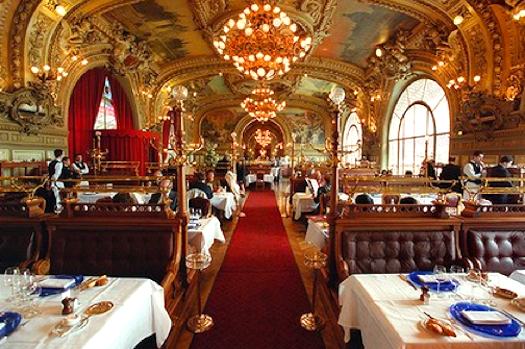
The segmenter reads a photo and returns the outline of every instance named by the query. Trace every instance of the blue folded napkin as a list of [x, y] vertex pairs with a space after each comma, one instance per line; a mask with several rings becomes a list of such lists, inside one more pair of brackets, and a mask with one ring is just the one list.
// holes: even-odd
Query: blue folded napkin
[[10, 334], [18, 327], [21, 321], [22, 317], [22, 315], [18, 313], [14, 312], [3, 312], [5, 313], [0, 313], [0, 337], [8, 336]]
[[425, 283], [420, 280], [419, 275], [428, 275], [434, 273], [430, 271], [416, 271], [408, 274], [408, 280], [413, 284], [420, 288], [420, 287], [424, 286], [428, 287], [432, 291], [437, 291], [438, 287], [441, 292], [448, 292], [453, 291], [457, 288], [458, 284], [453, 280], [449, 280], [439, 283], [435, 282], [431, 282]]
[[43, 297], [51, 295], [54, 295], [62, 293], [69, 289], [73, 288], [79, 285], [83, 282], [84, 278], [82, 275], [53, 275], [55, 276], [50, 276], [50, 278], [63, 279], [74, 279], [75, 282], [68, 287], [66, 288], [40, 288], [40, 296]]

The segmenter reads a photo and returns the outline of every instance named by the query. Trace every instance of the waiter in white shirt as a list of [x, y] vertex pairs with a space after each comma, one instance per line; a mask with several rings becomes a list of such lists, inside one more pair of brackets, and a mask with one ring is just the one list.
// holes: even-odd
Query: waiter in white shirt
[[52, 182], [51, 184], [51, 188], [55, 196], [56, 200], [56, 204], [55, 211], [60, 211], [61, 207], [60, 201], [60, 189], [65, 187], [64, 186], [63, 182], [58, 181], [62, 173], [63, 167], [63, 161], [64, 153], [62, 149], [55, 149], [54, 152], [55, 159], [50, 162], [48, 166], [48, 171], [49, 177]]
[[88, 165], [84, 162], [83, 161], [83, 156], [80, 154], [76, 154], [75, 157], [75, 161], [72, 165], [72, 168], [75, 174], [75, 178], [81, 178], [83, 174], [84, 175], [90, 174], [89, 173], [89, 169]]
[[481, 179], [486, 173], [483, 162], [482, 162], [484, 155], [481, 151], [475, 151], [472, 156], [472, 160], [465, 165], [463, 169], [463, 173], [467, 178], [465, 185], [465, 188], [463, 192], [463, 197], [466, 201], [473, 198], [471, 197], [478, 193], [482, 183]]

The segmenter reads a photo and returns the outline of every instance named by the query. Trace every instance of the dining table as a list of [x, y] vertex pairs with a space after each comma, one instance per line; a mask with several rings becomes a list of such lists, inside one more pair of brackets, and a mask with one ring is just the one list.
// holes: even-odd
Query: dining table
[[[525, 348], [525, 332], [524, 327], [525, 313], [511, 304], [510, 300], [494, 296], [490, 291], [490, 287], [500, 287], [514, 292], [520, 297], [525, 296], [525, 285], [499, 273], [489, 273], [487, 286], [468, 280], [465, 274], [449, 274], [460, 286], [453, 292], [443, 292], [438, 295], [431, 292], [428, 304], [420, 300], [421, 291], [415, 288], [401, 274], [353, 274], [339, 285], [339, 302], [341, 307], [338, 323], [345, 331], [345, 341], [350, 341], [350, 329], [361, 330], [361, 337], [365, 348], [398, 349], [411, 349], [430, 348], [435, 349], [478, 348], [505, 349]], [[516, 337], [492, 337], [483, 335], [456, 321], [451, 322], [457, 337], [445, 337], [429, 330], [422, 323], [431, 316], [444, 321], [450, 321], [451, 306], [457, 307], [460, 302], [467, 302], [469, 306], [473, 304], [488, 304], [516, 321], [522, 330]]]
[[[161, 347], [169, 335], [172, 325], [170, 317], [164, 306], [164, 289], [158, 284], [150, 279], [136, 278], [109, 277], [106, 285], [81, 290], [79, 286], [56, 294], [43, 297], [36, 297], [35, 304], [39, 314], [30, 318], [23, 318], [15, 331], [0, 340], [0, 349], [42, 349], [46, 348], [61, 349], [132, 349], [144, 339], [155, 334], [157, 347]], [[63, 336], [59, 336], [53, 330], [65, 317], [62, 313], [63, 306], [61, 302], [66, 297], [74, 297], [78, 299], [78, 304], [75, 313], [79, 315], [85, 314], [87, 308], [102, 301], [109, 301], [114, 305], [108, 312], [91, 316], [84, 325], [77, 329], [73, 329]], [[6, 275], [0, 275], [0, 312], [15, 312], [24, 313], [9, 299], [10, 289], [4, 282]], [[40, 278], [54, 278], [54, 276], [36, 276]]]
[[305, 241], [314, 245], [319, 249], [323, 249], [326, 245], [328, 240], [329, 234], [329, 228], [328, 223], [324, 220], [312, 219], [308, 219], [308, 224], [305, 236]]
[[237, 208], [237, 206], [234, 194], [231, 192], [215, 192], [210, 200], [211, 205], [217, 209], [223, 211], [225, 219], [230, 219]]
[[188, 253], [202, 252], [208, 254], [210, 249], [216, 240], [222, 243], [225, 243], [225, 238], [219, 219], [214, 216], [207, 218], [203, 218], [198, 221], [198, 226], [196, 226], [190, 222], [188, 229], [188, 245], [189, 249]]

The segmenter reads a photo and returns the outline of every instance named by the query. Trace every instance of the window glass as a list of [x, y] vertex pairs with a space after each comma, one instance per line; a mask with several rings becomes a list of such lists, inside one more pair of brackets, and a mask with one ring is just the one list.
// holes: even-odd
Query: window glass
[[344, 156], [344, 162], [350, 165], [354, 165], [361, 159], [362, 155], [361, 144], [362, 146], [362, 128], [360, 120], [356, 112], [352, 112], [349, 116], [346, 122], [344, 131], [343, 136], [343, 151], [347, 152]]
[[435, 159], [437, 163], [446, 163], [449, 155], [450, 127], [450, 114], [449, 105], [443, 88], [435, 81], [428, 79], [420, 79], [411, 83], [402, 93], [394, 109], [389, 128], [389, 146], [388, 167], [396, 174], [403, 174], [409, 170], [415, 174], [419, 173], [422, 163], [425, 159]]
[[99, 109], [95, 122], [94, 126], [94, 130], [108, 130], [117, 129], [117, 123], [110, 85], [109, 81], [106, 77], [105, 82], [104, 90]]

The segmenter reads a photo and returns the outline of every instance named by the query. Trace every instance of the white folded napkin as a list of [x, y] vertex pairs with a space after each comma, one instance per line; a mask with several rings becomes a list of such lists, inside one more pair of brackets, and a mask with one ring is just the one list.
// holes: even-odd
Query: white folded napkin
[[[433, 274], [421, 274], [419, 275], [418, 276], [419, 280], [424, 283], [436, 283], [438, 282], [437, 277], [437, 275]], [[450, 278], [446, 276], [443, 276], [440, 282], [449, 282], [450, 280]]]
[[45, 288], [50, 288], [63, 289], [67, 288], [71, 286], [75, 283], [75, 280], [71, 278], [60, 279], [58, 278], [49, 278], [43, 280], [39, 283], [40, 287]]
[[501, 313], [497, 311], [482, 311], [464, 310], [460, 313], [468, 320], [473, 324], [482, 325], [503, 325], [512, 323], [510, 318]]

